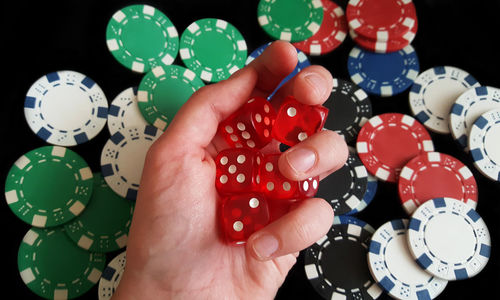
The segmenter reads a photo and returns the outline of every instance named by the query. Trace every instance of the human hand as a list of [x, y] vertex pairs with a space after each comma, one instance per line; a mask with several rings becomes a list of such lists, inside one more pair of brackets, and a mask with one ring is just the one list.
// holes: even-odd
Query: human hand
[[[296, 260], [299, 251], [309, 246], [326, 234], [333, 221], [332, 207], [322, 199], [316, 198], [304, 200], [293, 206], [289, 212], [251, 236], [245, 246], [231, 246], [224, 242], [219, 225], [217, 211], [220, 205], [220, 199], [215, 188], [215, 157], [219, 151], [227, 147], [223, 139], [216, 134], [218, 124], [239, 108], [244, 102], [254, 96], [267, 97], [284, 77], [292, 71], [297, 61], [296, 49], [288, 43], [275, 42], [259, 57], [225, 81], [204, 87], [195, 93], [180, 110], [165, 132], [149, 150], [146, 160], [127, 247], [127, 265], [114, 299], [198, 298], [231, 299], [272, 299]], [[279, 161], [279, 168], [283, 175], [293, 180], [300, 180], [319, 175], [321, 179], [344, 165], [348, 152], [345, 142], [340, 136], [330, 130], [323, 130], [286, 151]], [[328, 97], [332, 88], [332, 76], [327, 70], [319, 66], [309, 66], [282, 87], [273, 98], [272, 104], [277, 108], [286, 95], [293, 95], [300, 102], [312, 105], [322, 104]], [[266, 152], [279, 152], [277, 141], [265, 148]]]

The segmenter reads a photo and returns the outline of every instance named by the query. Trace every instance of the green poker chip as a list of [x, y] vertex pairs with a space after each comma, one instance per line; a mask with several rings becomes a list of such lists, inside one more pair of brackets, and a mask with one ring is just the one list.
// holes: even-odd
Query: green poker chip
[[57, 146], [44, 146], [31, 151], [20, 157], [11, 168], [8, 174], [5, 186], [5, 195], [7, 203], [16, 216], [25, 222], [36, 227], [50, 227], [60, 225], [69, 221], [79, 215], [85, 208], [91, 196], [93, 188], [92, 183], [93, 176], [91, 170], [83, 158], [68, 148]]
[[153, 67], [161, 65], [169, 65], [173, 63], [178, 53], [179, 47], [179, 42], [178, 33], [175, 27], [167, 16], [157, 9], [148, 5], [130, 5], [114, 13], [108, 24], [106, 32], [107, 45], [109, 50], [119, 63], [136, 72], [143, 73], [148, 71]]
[[260, 0], [257, 13], [259, 24], [268, 35], [275, 39], [293, 42], [298, 42], [303, 41], [312, 36], [318, 31], [322, 23], [324, 14], [323, 7], [321, 0]]
[[21, 278], [30, 290], [42, 297], [48, 299], [69, 299], [77, 297], [85, 293], [99, 281], [103, 270], [106, 264], [105, 259], [105, 255], [101, 253], [92, 253], [78, 247], [71, 241], [65, 233], [63, 227], [57, 227], [49, 229], [31, 228], [25, 235], [19, 248], [18, 257], [18, 266]]
[[85, 210], [80, 215], [70, 222], [64, 225], [67, 235], [80, 247], [86, 250], [94, 252], [111, 252], [125, 247], [127, 243], [129, 230], [134, 210], [134, 203], [116, 194], [108, 185], [100, 173], [94, 173], [93, 194]]
[[203, 81], [192, 71], [183, 67], [174, 65], [159, 67], [154, 68], [144, 76], [140, 83], [137, 95], [139, 109], [146, 120], [152, 125], [163, 131], [164, 131], [182, 105], [188, 100], [193, 93], [204, 85]]
[[198, 20], [189, 25], [181, 36], [180, 47], [180, 55], [182, 60], [187, 67], [193, 71], [203, 80], [207, 82], [217, 82], [229, 78], [231, 74], [244, 67], [247, 56], [247, 45], [241, 33], [231, 24], [223, 20], [211, 18], [207, 18]]

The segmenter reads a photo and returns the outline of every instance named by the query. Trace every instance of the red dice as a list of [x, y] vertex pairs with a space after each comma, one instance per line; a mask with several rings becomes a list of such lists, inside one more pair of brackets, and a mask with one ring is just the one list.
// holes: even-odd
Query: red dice
[[320, 131], [323, 127], [328, 115], [328, 109], [320, 105], [312, 106], [300, 103], [293, 96], [288, 96], [281, 105], [277, 114], [275, 125], [273, 126], [272, 135], [275, 139], [288, 146], [292, 146], [297, 144], [313, 134]]
[[249, 100], [238, 110], [230, 116], [219, 125], [219, 131], [229, 145], [234, 148], [251, 148], [260, 149], [267, 145], [272, 139], [271, 133], [276, 117], [276, 112], [274, 109], [266, 99], [261, 97], [256, 97]]
[[281, 154], [276, 154], [264, 155], [260, 167], [259, 176], [256, 181], [260, 187], [262, 193], [270, 199], [279, 200], [289, 200], [302, 199], [314, 197], [318, 190], [319, 181], [319, 177], [310, 178], [303, 181], [293, 181], [283, 176], [279, 170], [278, 165], [278, 160]]
[[249, 236], [269, 223], [269, 212], [267, 200], [262, 194], [256, 193], [247, 193], [245, 194], [239, 194], [224, 198], [222, 204], [222, 220], [223, 230], [225, 234], [226, 241], [235, 244], [241, 244], [245, 243]]
[[216, 166], [216, 187], [220, 195], [230, 195], [238, 193], [245, 193], [259, 191], [260, 187], [257, 181], [259, 169], [261, 162], [262, 156], [258, 151], [250, 149], [240, 149], [231, 148], [220, 151], [215, 160]]

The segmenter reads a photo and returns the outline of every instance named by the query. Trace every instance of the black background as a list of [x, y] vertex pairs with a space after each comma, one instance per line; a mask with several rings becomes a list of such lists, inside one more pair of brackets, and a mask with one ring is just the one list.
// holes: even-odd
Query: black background
[[[1, 159], [1, 180], [5, 181], [8, 170], [18, 157], [35, 148], [45, 145], [29, 128], [24, 118], [23, 105], [25, 95], [32, 83], [47, 73], [62, 70], [76, 70], [94, 79], [104, 91], [110, 103], [120, 91], [132, 86], [137, 86], [142, 77], [121, 66], [111, 55], [106, 46], [105, 32], [108, 21], [114, 12], [123, 7], [138, 2], [122, 1], [4, 1], [2, 5], [0, 51], [0, 67], [2, 71], [0, 105]], [[420, 59], [421, 72], [434, 66], [451, 65], [468, 71], [483, 85], [500, 87], [500, 53], [495, 44], [500, 37], [497, 32], [500, 27], [500, 1], [415, 0], [419, 22], [419, 31], [413, 44]], [[439, 299], [470, 299], [488, 294], [497, 299], [500, 280], [499, 244], [500, 238], [500, 183], [490, 181], [477, 172], [468, 156], [460, 150], [449, 135], [432, 134], [436, 150], [456, 157], [468, 165], [473, 172], [478, 184], [479, 196], [478, 211], [488, 225], [492, 239], [492, 252], [490, 261], [484, 270], [472, 279], [449, 283]], [[189, 24], [198, 19], [209, 17], [224, 19], [237, 27], [245, 38], [250, 51], [271, 40], [258, 25], [256, 14], [258, 1], [235, 1], [227, 0], [211, 1], [167, 0], [139, 2], [152, 5], [164, 12], [173, 22], [180, 35]], [[0, 205], [2, 238], [2, 293], [17, 299], [37, 298], [23, 284], [17, 269], [17, 251], [20, 243], [29, 226], [18, 219], [3, 200]], [[391, 219], [407, 217], [400, 205], [395, 184], [380, 183], [375, 200], [357, 216], [376, 228]], [[303, 271], [302, 254], [278, 294], [277, 299], [320, 299], [308, 282]], [[349, 79], [346, 65], [348, 54], [354, 44], [348, 37], [339, 49], [322, 57], [310, 57], [311, 63], [322, 65], [331, 71], [335, 77]], [[85, 144], [72, 148], [84, 157], [95, 172], [99, 170], [100, 152], [109, 134], [106, 127], [96, 138]], [[408, 103], [408, 91], [390, 98], [371, 97], [375, 114], [387, 112], [398, 112], [410, 114]], [[97, 288], [93, 287], [82, 299], [97, 299]], [[345, 10], [346, 0], [337, 1]], [[117, 253], [108, 254], [108, 262]], [[179, 56], [174, 63], [182, 65]], [[382, 299], [389, 299], [388, 295], [382, 295]]]

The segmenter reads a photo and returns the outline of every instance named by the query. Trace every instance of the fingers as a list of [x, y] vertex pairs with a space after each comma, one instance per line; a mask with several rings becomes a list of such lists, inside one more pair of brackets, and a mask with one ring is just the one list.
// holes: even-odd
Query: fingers
[[292, 254], [304, 249], [318, 240], [327, 233], [333, 222], [333, 211], [330, 205], [322, 199], [316, 198], [311, 198], [303, 201], [298, 207], [274, 222], [255, 233], [248, 239], [246, 247], [247, 253], [259, 260], [267, 260], [288, 254]]
[[328, 130], [324, 130], [313, 135], [302, 142], [290, 148], [281, 155], [278, 162], [279, 169], [282, 174], [289, 179], [297, 181], [324, 174], [329, 173], [341, 168], [346, 162], [348, 155], [348, 149], [344, 139], [335, 132]]

